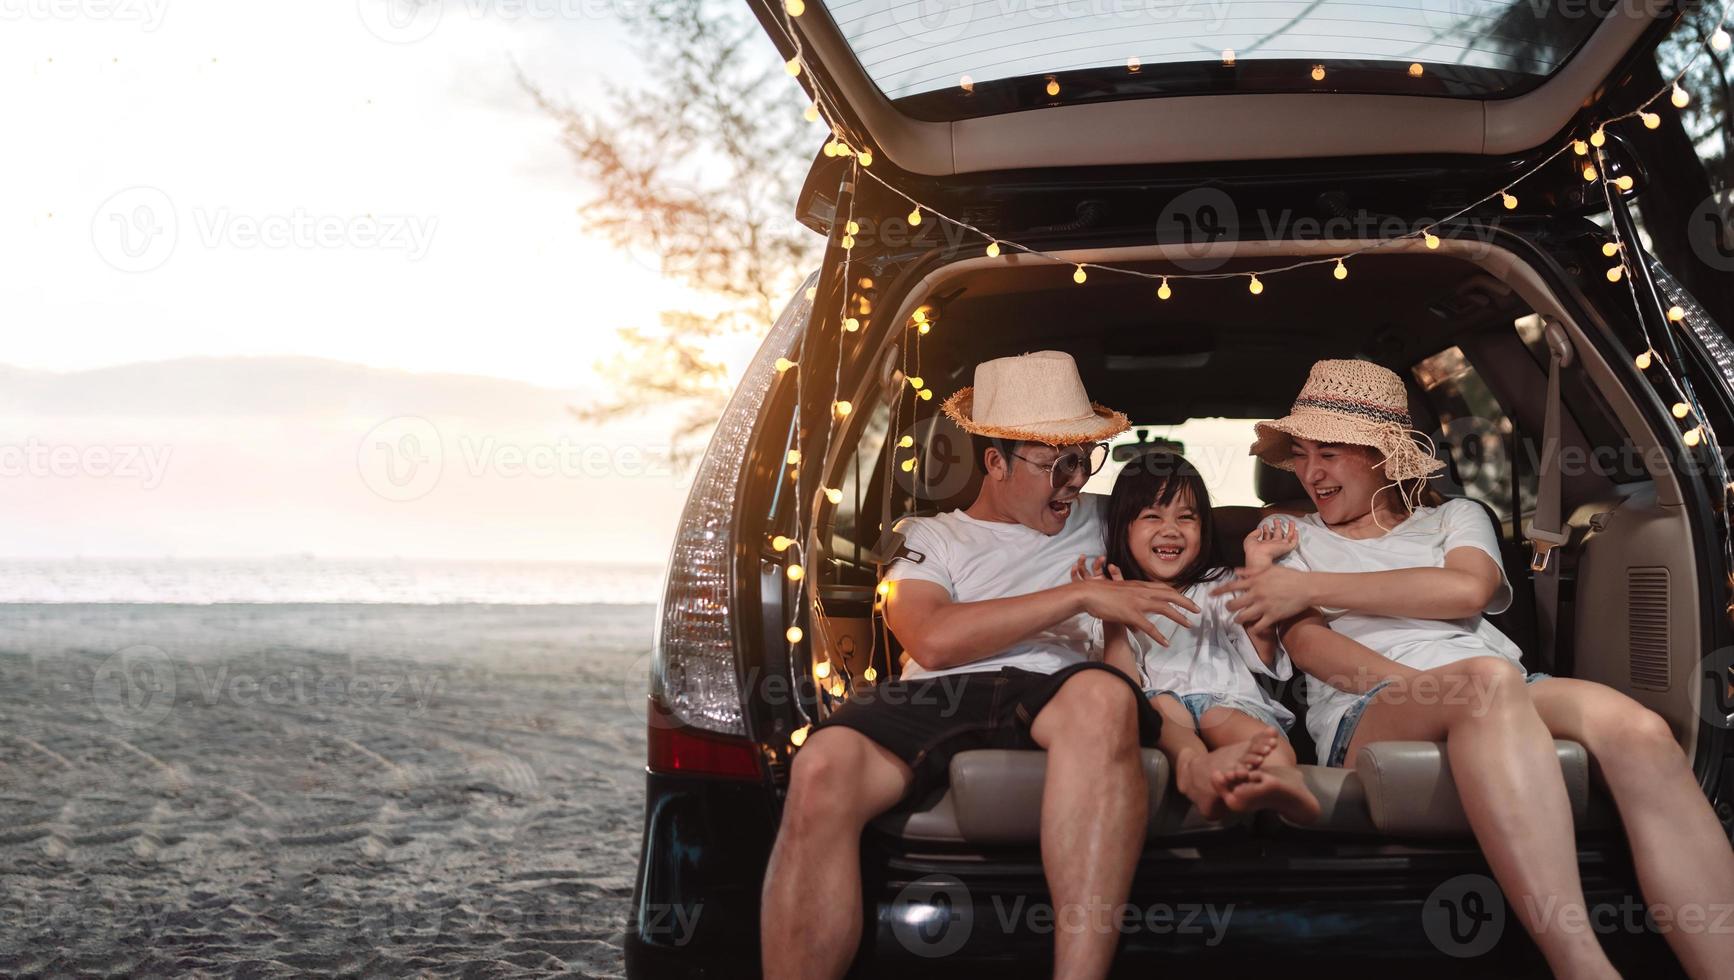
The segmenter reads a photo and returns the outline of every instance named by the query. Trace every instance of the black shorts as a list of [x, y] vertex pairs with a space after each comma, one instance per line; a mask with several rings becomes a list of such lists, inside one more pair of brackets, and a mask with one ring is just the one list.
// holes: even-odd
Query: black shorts
[[1155, 748], [1163, 719], [1131, 679], [1109, 664], [1091, 661], [1070, 665], [1050, 675], [1012, 667], [989, 671], [944, 674], [907, 680], [896, 680], [861, 688], [828, 718], [814, 725], [813, 732], [838, 725], [858, 731], [902, 760], [915, 775], [904, 801], [919, 800], [949, 781], [949, 760], [957, 753], [975, 749], [1040, 749], [1029, 734], [1035, 718], [1066, 680], [1085, 670], [1103, 670], [1124, 681], [1138, 706], [1139, 744]]

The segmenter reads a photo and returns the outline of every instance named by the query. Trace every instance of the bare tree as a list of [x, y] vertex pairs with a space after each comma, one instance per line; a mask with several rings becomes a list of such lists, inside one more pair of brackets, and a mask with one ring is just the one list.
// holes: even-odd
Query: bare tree
[[540, 108], [562, 123], [562, 138], [583, 178], [597, 189], [584, 214], [589, 226], [622, 248], [654, 254], [664, 275], [715, 300], [715, 310], [662, 309], [658, 329], [621, 328], [627, 351], [613, 367], [614, 390], [603, 402], [573, 409], [582, 419], [604, 420], [675, 403], [687, 409], [675, 441], [689, 449], [714, 423], [734, 381], [718, 354], [729, 342], [762, 335], [817, 257], [822, 239], [795, 221], [794, 205], [810, 150], [824, 133], [803, 118], [801, 90], [783, 74], [781, 60], [742, 4], [715, 0], [651, 0], [643, 5], [625, 5], [622, 15], [653, 78], [649, 84], [610, 87], [601, 109], [580, 108], [552, 95], [519, 71], [519, 82]]

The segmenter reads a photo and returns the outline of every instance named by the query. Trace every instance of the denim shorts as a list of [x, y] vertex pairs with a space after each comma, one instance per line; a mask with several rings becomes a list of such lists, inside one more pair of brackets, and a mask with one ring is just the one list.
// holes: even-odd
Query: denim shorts
[[1197, 693], [1183, 694], [1175, 690], [1146, 690], [1144, 694], [1147, 700], [1162, 694], [1166, 694], [1178, 700], [1194, 718], [1194, 731], [1201, 731], [1202, 716], [1213, 707], [1223, 707], [1244, 713], [1286, 734], [1287, 727], [1263, 706], [1241, 699], [1230, 699], [1208, 693]]
[[[1342, 767], [1350, 744], [1362, 715], [1372, 700], [1380, 691], [1394, 682], [1388, 679], [1379, 683], [1360, 696], [1345, 712], [1338, 724], [1325, 765], [1329, 767]], [[1527, 685], [1553, 676], [1544, 672], [1528, 672], [1524, 678]]]

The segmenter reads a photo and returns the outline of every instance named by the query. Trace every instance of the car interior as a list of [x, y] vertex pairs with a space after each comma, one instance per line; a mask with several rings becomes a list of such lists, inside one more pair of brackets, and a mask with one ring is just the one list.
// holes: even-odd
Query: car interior
[[[1432, 433], [1449, 468], [1433, 485], [1448, 497], [1469, 497], [1487, 510], [1499, 533], [1515, 602], [1493, 621], [1523, 648], [1526, 668], [1611, 684], [1664, 716], [1691, 758], [1698, 734], [1699, 593], [1694, 587], [1697, 549], [1679, 487], [1634, 399], [1626, 356], [1590, 339], [1595, 326], [1574, 322], [1545, 282], [1514, 254], [1494, 244], [1450, 240], [1436, 250], [1403, 243], [1356, 259], [1351, 290], [1327, 273], [1286, 275], [1257, 297], [1239, 280], [1175, 280], [1170, 299], [1158, 300], [1154, 282], [1117, 278], [1079, 289], [1069, 264], [1026, 256], [958, 261], [930, 272], [899, 298], [894, 324], [921, 312], [932, 330], [886, 331], [860, 389], [827, 468], [844, 492], [816, 532], [828, 550], [815, 584], [824, 619], [815, 656], [857, 683], [868, 666], [882, 677], [896, 673], [900, 651], [874, 615], [879, 557], [886, 553], [885, 533], [900, 517], [965, 507], [978, 486], [966, 439], [938, 413], [944, 396], [968, 383], [979, 360], [1055, 348], [1074, 355], [1093, 399], [1126, 412], [1135, 424], [1114, 456], [1122, 461], [1158, 428], [1196, 419], [1264, 419], [1286, 414], [1313, 361], [1327, 357], [1360, 357], [1391, 367], [1408, 383], [1416, 430]], [[1441, 744], [1393, 741], [1365, 749], [1343, 769], [1320, 768], [1302, 721], [1289, 733], [1325, 813], [1315, 825], [1282, 832], [1365, 838], [1467, 838], [1469, 833]], [[1027, 845], [1038, 840], [1044, 753], [978, 750], [954, 759], [949, 788], [877, 819], [876, 832], [929, 849]], [[1562, 328], [1576, 356], [1561, 374], [1561, 509], [1571, 537], [1559, 550], [1557, 617], [1538, 607], [1523, 524], [1536, 508], [1548, 386], [1547, 323]], [[1228, 564], [1239, 561], [1239, 543], [1268, 507], [1302, 513], [1311, 507], [1294, 475], [1257, 463], [1253, 483], [1263, 507], [1225, 505], [1216, 509], [1218, 543]], [[1149, 837], [1181, 841], [1276, 821], [1206, 823], [1172, 787], [1165, 757], [1144, 751], [1151, 789]], [[1583, 747], [1557, 742], [1581, 835], [1611, 825], [1611, 806], [1595, 789]], [[1063, 256], [1067, 262], [1108, 261], [1162, 275], [1179, 269], [1161, 246], [1091, 250]], [[1228, 272], [1279, 253], [1305, 258], [1306, 243], [1248, 243], [1213, 272]], [[1274, 692], [1299, 715], [1304, 711], [1299, 676]], [[1588, 465], [1595, 448], [1621, 453], [1607, 465]], [[923, 400], [913, 378], [934, 395]]]

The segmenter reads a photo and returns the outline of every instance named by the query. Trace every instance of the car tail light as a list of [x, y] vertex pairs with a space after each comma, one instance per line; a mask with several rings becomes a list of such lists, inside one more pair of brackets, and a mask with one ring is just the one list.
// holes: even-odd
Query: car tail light
[[671, 552], [651, 666], [651, 696], [669, 715], [664, 724], [687, 726], [718, 734], [746, 737], [736, 658], [735, 602], [738, 587], [734, 565], [736, 506], [751, 437], [767, 392], [777, 374], [776, 360], [788, 354], [807, 322], [812, 307], [805, 294], [818, 278], [816, 273], [809, 278], [772, 327], [724, 411], [694, 477]]

